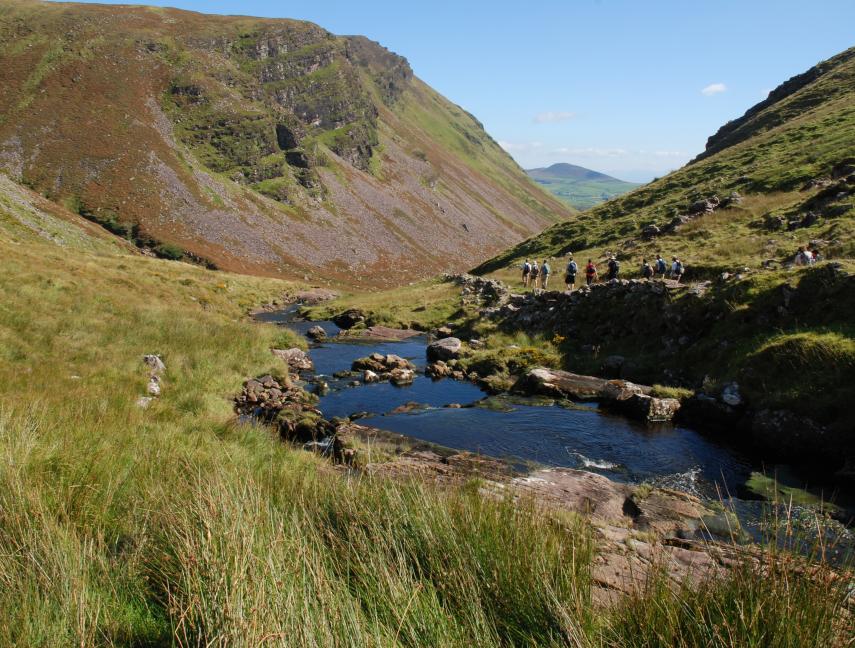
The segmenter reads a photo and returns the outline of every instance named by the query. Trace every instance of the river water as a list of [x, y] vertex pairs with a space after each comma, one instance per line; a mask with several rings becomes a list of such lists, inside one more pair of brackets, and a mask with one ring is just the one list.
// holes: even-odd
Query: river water
[[[327, 418], [362, 414], [361, 423], [452, 448], [505, 459], [514, 464], [577, 468], [599, 473], [617, 481], [637, 483], [646, 482], [683, 491], [707, 499], [726, 501], [749, 526], [757, 524], [764, 506], [744, 486], [753, 472], [764, 470], [758, 461], [729, 446], [689, 428], [669, 424], [647, 425], [601, 411], [596, 403], [577, 404], [566, 401], [489, 395], [471, 383], [446, 379], [435, 381], [423, 375], [427, 340], [422, 336], [399, 342], [350, 342], [334, 340], [339, 330], [332, 322], [309, 322], [296, 319], [297, 305], [285, 310], [258, 314], [256, 320], [286, 326], [303, 335], [312, 326], [322, 325], [331, 340], [311, 345], [310, 355], [315, 365], [314, 379], [321, 378], [329, 384], [329, 391], [320, 397], [319, 408]], [[386, 383], [352, 385], [354, 376], [336, 378], [333, 374], [349, 370], [353, 361], [374, 352], [396, 354], [412, 361], [419, 368], [413, 385], [399, 387]]]

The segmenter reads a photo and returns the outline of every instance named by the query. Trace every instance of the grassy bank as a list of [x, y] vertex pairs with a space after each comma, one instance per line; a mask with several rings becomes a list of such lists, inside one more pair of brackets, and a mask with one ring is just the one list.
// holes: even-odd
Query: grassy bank
[[337, 314], [349, 309], [357, 309], [366, 314], [366, 326], [382, 325], [397, 328], [424, 330], [441, 326], [450, 321], [466, 316], [466, 311], [462, 309], [460, 298], [460, 289], [449, 282], [435, 279], [399, 288], [369, 292], [346, 294], [333, 301], [302, 309], [308, 319], [319, 320], [330, 319]]

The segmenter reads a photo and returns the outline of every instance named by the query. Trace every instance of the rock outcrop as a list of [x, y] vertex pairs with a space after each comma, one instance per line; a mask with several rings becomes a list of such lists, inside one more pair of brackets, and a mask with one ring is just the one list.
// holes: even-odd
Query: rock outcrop
[[415, 381], [415, 365], [406, 359], [394, 354], [386, 354], [374, 353], [369, 356], [357, 359], [353, 362], [351, 367], [352, 371], [363, 372], [363, 382], [370, 383], [388, 381], [395, 385], [402, 386], [410, 384]]
[[314, 370], [314, 364], [306, 352], [296, 347], [288, 349], [271, 349], [273, 355], [285, 361], [288, 366], [290, 371], [296, 374], [305, 371], [310, 371]]
[[539, 367], [532, 369], [520, 378], [514, 386], [515, 391], [531, 394], [540, 394], [576, 400], [587, 400], [594, 399], [600, 401], [606, 406], [636, 419], [656, 422], [672, 420], [680, 408], [680, 401], [670, 398], [656, 398], [650, 395], [652, 388], [623, 380], [609, 380]]
[[462, 343], [460, 339], [453, 337], [446, 337], [430, 343], [427, 347], [427, 359], [432, 362], [441, 361], [448, 361], [459, 357], [462, 347]]

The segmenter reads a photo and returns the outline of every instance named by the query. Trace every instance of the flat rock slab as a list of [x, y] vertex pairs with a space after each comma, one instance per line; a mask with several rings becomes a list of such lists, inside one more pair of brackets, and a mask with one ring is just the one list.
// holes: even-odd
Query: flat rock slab
[[350, 341], [403, 341], [421, 335], [421, 332], [407, 329], [400, 329], [382, 326], [374, 326], [363, 329], [340, 331], [338, 337]]
[[594, 473], [570, 469], [543, 469], [511, 481], [511, 487], [524, 494], [533, 496], [538, 504], [572, 511], [603, 522], [617, 522], [626, 517], [624, 511], [626, 503], [633, 490], [628, 486], [611, 481], [607, 477]]

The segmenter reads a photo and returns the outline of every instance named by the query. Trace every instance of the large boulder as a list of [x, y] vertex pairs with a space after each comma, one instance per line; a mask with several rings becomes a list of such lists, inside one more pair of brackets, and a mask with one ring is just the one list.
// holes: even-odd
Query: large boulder
[[301, 371], [310, 371], [314, 369], [313, 362], [303, 350], [296, 348], [286, 349], [271, 349], [273, 355], [285, 361], [291, 371], [298, 373]]
[[326, 339], [327, 335], [326, 331], [319, 325], [317, 325], [312, 327], [307, 331], [306, 335], [310, 338], [316, 341], [321, 341]]
[[352, 328], [358, 324], [366, 321], [366, 317], [364, 313], [357, 309], [349, 309], [333, 317], [332, 320], [339, 328], [346, 330]]
[[663, 422], [672, 420], [680, 409], [680, 401], [672, 398], [658, 398], [639, 393], [632, 395], [626, 399], [614, 401], [613, 406], [629, 417], [648, 422]]
[[393, 385], [400, 386], [411, 384], [415, 381], [415, 373], [412, 369], [402, 368], [396, 368], [391, 371], [391, 376], [390, 380]]
[[446, 361], [458, 358], [462, 345], [461, 339], [453, 337], [447, 337], [433, 342], [427, 346], [427, 357], [429, 361], [434, 362], [441, 360]]

